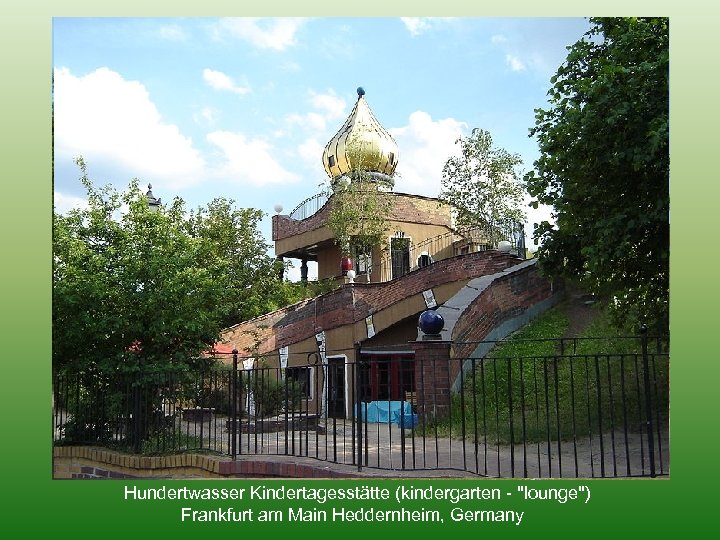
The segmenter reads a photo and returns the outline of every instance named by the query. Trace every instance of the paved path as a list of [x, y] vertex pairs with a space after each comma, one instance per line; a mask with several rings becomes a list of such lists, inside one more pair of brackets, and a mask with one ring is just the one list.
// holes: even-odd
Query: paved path
[[[397, 425], [367, 423], [363, 432], [364, 474], [370, 476], [459, 477], [463, 476], [553, 478], [575, 478], [649, 476], [651, 472], [647, 434], [618, 431], [566, 441], [536, 442], [511, 446], [498, 444], [479, 438], [478, 443], [445, 437], [424, 436], [407, 430], [403, 433]], [[309, 460], [318, 466], [337, 467], [343, 470], [357, 471], [357, 452], [353, 441], [357, 439], [357, 425], [349, 421], [331, 419], [317, 431], [280, 432], [266, 433], [240, 433], [235, 443], [239, 458], [298, 459]], [[231, 434], [227, 432], [224, 418], [217, 418], [211, 423], [183, 423], [183, 430], [192, 435], [201, 436], [218, 451], [228, 454], [231, 447]], [[656, 475], [669, 475], [669, 439], [666, 427], [652, 435]]]

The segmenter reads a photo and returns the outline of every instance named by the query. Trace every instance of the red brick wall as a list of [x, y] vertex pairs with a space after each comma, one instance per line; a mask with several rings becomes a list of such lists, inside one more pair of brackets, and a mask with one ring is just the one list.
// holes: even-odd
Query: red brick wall
[[264, 354], [311, 337], [320, 330], [327, 330], [364, 320], [368, 315], [379, 311], [430, 288], [449, 282], [466, 281], [472, 278], [495, 273], [518, 264], [519, 260], [513, 256], [495, 251], [485, 251], [446, 259], [392, 281], [381, 283], [359, 283], [344, 286], [330, 293], [288, 307], [230, 328], [223, 334], [222, 339], [242, 353], [254, 349], [255, 335], [260, 342], [257, 353]]
[[417, 341], [412, 344], [415, 352], [415, 367], [416, 407], [418, 414], [425, 420], [436, 417], [445, 417], [449, 414], [451, 381], [450, 379], [449, 342], [435, 341]]
[[553, 293], [550, 281], [540, 276], [534, 264], [509, 274], [499, 277], [470, 304], [463, 313], [452, 332], [452, 339], [454, 343], [453, 354], [454, 358], [463, 358], [469, 356], [478, 345], [475, 343], [462, 343], [482, 341], [494, 328], [511, 319], [520, 315], [532, 306], [551, 297]]
[[[394, 205], [390, 215], [386, 218], [390, 221], [397, 221], [420, 224], [427, 224], [442, 225], [450, 227], [450, 215], [447, 207], [439, 206], [437, 200], [420, 196], [397, 193], [392, 193]], [[315, 214], [304, 220], [295, 220], [283, 215], [274, 215], [272, 219], [272, 239], [275, 241], [287, 238], [320, 228], [324, 225], [330, 210], [332, 199]]]
[[321, 210], [312, 216], [304, 220], [296, 220], [284, 215], [274, 215], [272, 219], [272, 239], [275, 241], [286, 238], [319, 228], [326, 222], [330, 207], [327, 203]]
[[[452, 348], [442, 349], [439, 345], [435, 347], [430, 361], [423, 366], [416, 366], [416, 377], [422, 373], [426, 385], [429, 380], [434, 387], [418, 392], [418, 405], [431, 403], [439, 411], [448, 410], [450, 403], [450, 388], [458, 376], [464, 360], [472, 354], [480, 341], [484, 340], [493, 329], [522, 314], [529, 308], [542, 301], [549, 299], [553, 294], [551, 282], [539, 275], [535, 265], [529, 265], [515, 271], [498, 277], [471, 302], [460, 316], [451, 333]], [[415, 344], [416, 351], [424, 351], [427, 347], [423, 341]], [[416, 352], [416, 360], [425, 358], [427, 352], [418, 357]], [[420, 379], [416, 378], [418, 388], [422, 383]], [[440, 355], [443, 351], [447, 353], [443, 359]], [[442, 402], [444, 395], [446, 400]]]

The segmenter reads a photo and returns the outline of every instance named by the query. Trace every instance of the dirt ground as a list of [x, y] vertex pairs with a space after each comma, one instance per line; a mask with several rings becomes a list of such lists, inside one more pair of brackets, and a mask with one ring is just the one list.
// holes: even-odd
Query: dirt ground
[[569, 288], [566, 293], [566, 298], [558, 307], [567, 317], [569, 321], [569, 325], [565, 333], [562, 337], [564, 338], [577, 337], [598, 315], [598, 311], [592, 297], [583, 291], [576, 288]]

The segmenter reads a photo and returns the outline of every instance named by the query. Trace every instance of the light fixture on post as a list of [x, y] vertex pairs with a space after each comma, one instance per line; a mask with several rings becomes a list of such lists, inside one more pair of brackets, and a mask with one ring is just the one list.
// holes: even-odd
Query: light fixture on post
[[152, 192], [152, 185], [148, 183], [148, 190], [145, 195], [148, 206], [151, 212], [156, 212], [159, 210], [161, 203], [161, 198], [155, 198]]

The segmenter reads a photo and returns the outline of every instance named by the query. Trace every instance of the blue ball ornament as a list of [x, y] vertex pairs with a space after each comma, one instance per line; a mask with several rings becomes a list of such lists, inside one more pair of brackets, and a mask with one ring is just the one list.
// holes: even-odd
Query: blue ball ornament
[[419, 315], [418, 326], [423, 333], [435, 335], [440, 333], [444, 326], [444, 318], [437, 311], [431, 310], [426, 310]]

